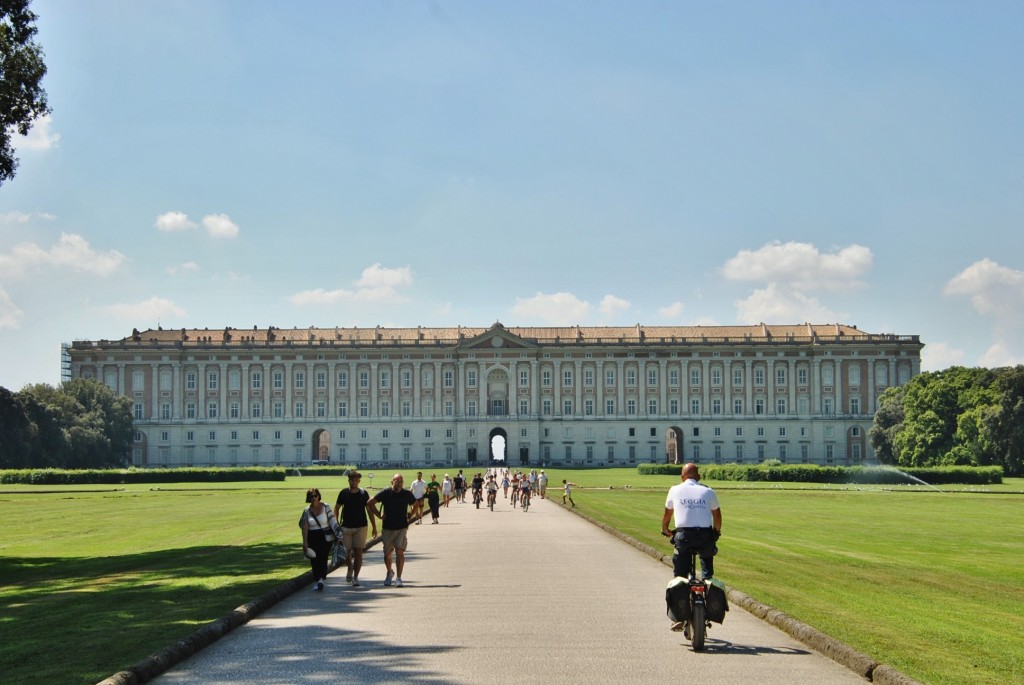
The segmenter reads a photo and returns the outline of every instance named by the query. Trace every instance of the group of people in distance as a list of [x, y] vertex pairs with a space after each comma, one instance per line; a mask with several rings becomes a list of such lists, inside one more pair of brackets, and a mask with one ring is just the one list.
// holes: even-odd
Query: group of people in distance
[[[310, 488], [306, 495], [306, 505], [299, 522], [302, 533], [303, 552], [309, 558], [314, 579], [313, 590], [323, 591], [332, 543], [337, 541], [347, 555], [346, 583], [359, 587], [364, 553], [368, 540], [378, 536], [377, 519], [381, 520], [380, 531], [386, 569], [385, 586], [402, 586], [408, 526], [412, 523], [421, 524], [424, 516], [424, 500], [429, 507], [432, 524], [439, 524], [441, 506], [448, 507], [453, 498], [458, 502], [465, 502], [467, 490], [473, 492], [479, 502], [496, 500], [499, 486], [507, 499], [512, 488], [513, 505], [535, 494], [546, 499], [548, 477], [543, 469], [529, 472], [489, 469], [468, 479], [461, 469], [453, 479], [447, 473], [441, 482], [433, 474], [430, 481], [425, 481], [421, 470], [408, 489], [404, 488], [404, 477], [399, 473], [394, 474], [390, 487], [372, 496], [360, 486], [362, 475], [355, 470], [348, 473], [349, 487], [340, 491], [333, 509], [322, 501], [318, 488]], [[570, 489], [573, 484], [563, 480], [563, 504], [567, 500], [575, 508]]]

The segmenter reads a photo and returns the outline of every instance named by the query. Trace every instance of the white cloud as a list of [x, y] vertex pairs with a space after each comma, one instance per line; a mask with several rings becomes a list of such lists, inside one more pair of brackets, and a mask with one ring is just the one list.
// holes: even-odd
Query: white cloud
[[193, 230], [197, 228], [197, 224], [190, 220], [185, 213], [178, 211], [170, 211], [158, 216], [155, 225], [158, 230], [164, 232], [176, 232], [180, 231]]
[[355, 282], [356, 288], [327, 290], [321, 288], [303, 291], [295, 294], [290, 298], [292, 303], [298, 305], [306, 305], [348, 303], [374, 303], [397, 304], [408, 302], [409, 298], [401, 294], [398, 289], [403, 286], [410, 286], [413, 282], [413, 275], [411, 269], [404, 267], [392, 269], [382, 267], [378, 262], [362, 271], [361, 277]]
[[872, 266], [873, 254], [868, 248], [855, 244], [824, 254], [813, 244], [793, 242], [783, 243], [775, 241], [755, 250], [743, 250], [726, 262], [721, 271], [727, 279], [739, 282], [759, 282], [765, 284], [743, 299], [735, 302], [738, 321], [745, 324], [807, 321], [818, 322], [837, 321], [840, 317], [811, 293], [820, 290], [849, 290], [865, 286], [861, 278]]
[[375, 288], [388, 287], [393, 288], [411, 284], [413, 279], [412, 270], [408, 267], [403, 267], [391, 269], [382, 267], [379, 262], [363, 270], [361, 278], [354, 283], [358, 288]]
[[742, 323], [749, 324], [783, 322], [787, 323], [810, 322], [820, 323], [837, 321], [839, 317], [815, 298], [799, 292], [782, 290], [773, 283], [764, 288], [756, 290], [747, 298], [736, 302], [738, 320]]
[[0, 215], [0, 225], [23, 224], [29, 223], [34, 219], [40, 219], [48, 221], [52, 221], [56, 219], [56, 215], [39, 212], [32, 213], [20, 212], [9, 212]]
[[944, 291], [946, 295], [961, 295], [969, 297], [971, 304], [979, 314], [991, 319], [993, 323], [992, 336], [994, 342], [978, 361], [981, 365], [990, 367], [1010, 365], [1024, 362], [1024, 281], [1024, 272], [999, 265], [996, 261], [985, 258], [970, 265], [947, 283]]
[[575, 325], [585, 320], [593, 308], [591, 304], [580, 300], [570, 293], [563, 292], [552, 294], [538, 293], [531, 298], [523, 299], [518, 297], [512, 311], [514, 315], [529, 322], [535, 321], [555, 326]]
[[873, 254], [867, 247], [851, 245], [831, 254], [822, 254], [813, 244], [792, 242], [784, 244], [776, 241], [768, 244], [755, 251], [743, 250], [727, 261], [723, 268], [724, 277], [736, 281], [752, 281], [773, 284], [785, 284], [798, 291], [825, 289], [836, 290], [860, 287], [864, 285], [859, 278], [871, 268], [873, 261]]
[[24, 243], [14, 246], [9, 254], [0, 254], [0, 275], [19, 276], [32, 267], [67, 269], [99, 276], [107, 276], [117, 270], [126, 259], [124, 255], [116, 250], [105, 252], [94, 250], [81, 235], [64, 233], [55, 246], [45, 249], [34, 243]]
[[235, 238], [239, 233], [239, 227], [225, 214], [211, 214], [203, 217], [202, 222], [210, 235], [215, 238]]
[[669, 320], [678, 320], [682, 315], [685, 307], [683, 302], [678, 301], [665, 307], [658, 309], [657, 312], [661, 318]]
[[949, 344], [942, 342], [936, 343], [928, 343], [921, 352], [921, 360], [922, 370], [927, 371], [938, 371], [949, 367], [963, 364], [964, 355], [964, 351], [951, 347]]
[[0, 287], [0, 330], [7, 329], [16, 329], [20, 327], [20, 323], [23, 313], [4, 290]]
[[175, 275], [179, 273], [193, 273], [199, 271], [199, 265], [193, 261], [189, 261], [179, 265], [167, 267], [166, 270], [168, 274]]
[[185, 317], [186, 311], [169, 300], [164, 298], [154, 296], [144, 301], [133, 303], [126, 303], [111, 305], [101, 308], [105, 313], [128, 320], [146, 322], [154, 322], [167, 317], [176, 317], [180, 319]]
[[17, 150], [44, 151], [57, 147], [61, 138], [60, 134], [51, 132], [52, 116], [47, 114], [35, 120], [27, 136], [16, 135], [12, 139], [12, 143]]
[[629, 310], [631, 306], [630, 301], [609, 294], [604, 297], [600, 304], [599, 309], [603, 318], [608, 321], [612, 321]]

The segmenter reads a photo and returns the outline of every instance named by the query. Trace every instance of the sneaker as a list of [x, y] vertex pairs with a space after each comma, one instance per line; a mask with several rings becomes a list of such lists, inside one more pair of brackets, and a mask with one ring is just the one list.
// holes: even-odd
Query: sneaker
[[352, 587], [359, 587], [360, 585], [359, 580], [357, 576], [354, 576], [351, 582]]
[[323, 591], [324, 587], [324, 585], [323, 581], [318, 581], [315, 587], [315, 591]]
[[677, 632], [682, 631], [685, 626], [685, 622], [675, 622], [670, 626], [670, 630]]
[[392, 571], [388, 571], [384, 583], [385, 586], [390, 586], [392, 585], [392, 581], [394, 574]]
[[395, 586], [397, 587], [401, 587], [403, 586], [403, 582], [401, 578], [399, 577], [395, 579]]
[[354, 570], [350, 569], [347, 571], [346, 578], [346, 582], [351, 583], [352, 583], [353, 579], [353, 571]]
[[703, 581], [708, 584], [712, 582], [713, 580], [713, 576], [709, 575], [703, 577]]

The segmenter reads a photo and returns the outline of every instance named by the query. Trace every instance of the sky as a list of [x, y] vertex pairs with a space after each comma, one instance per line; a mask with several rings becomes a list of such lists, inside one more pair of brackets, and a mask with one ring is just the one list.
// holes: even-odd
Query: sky
[[51, 113], [18, 142], [18, 176], [0, 187], [0, 387], [60, 382], [60, 345], [75, 340], [116, 340], [149, 328], [448, 326], [701, 325], [845, 323], [869, 332], [921, 336], [923, 370], [1024, 363], [1024, 2], [920, 1], [536, 1], [272, 2], [260, 0], [34, 0]]

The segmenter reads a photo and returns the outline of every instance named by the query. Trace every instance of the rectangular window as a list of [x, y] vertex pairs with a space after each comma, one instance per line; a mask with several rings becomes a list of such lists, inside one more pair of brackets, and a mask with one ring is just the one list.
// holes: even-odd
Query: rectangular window
[[348, 375], [346, 370], [339, 370], [337, 373], [337, 387], [342, 389], [347, 388], [348, 383], [347, 378]]
[[529, 414], [529, 402], [525, 399], [521, 399], [519, 402], [519, 415], [525, 416]]
[[637, 382], [637, 373], [635, 369], [626, 369], [626, 385], [630, 387], [636, 386]]
[[477, 387], [477, 374], [476, 370], [468, 369], [466, 375], [467, 387]]
[[279, 401], [275, 401], [273, 405], [273, 414], [274, 418], [283, 418], [283, 403]]
[[679, 370], [675, 368], [669, 369], [669, 385], [672, 387], [678, 387], [680, 378], [679, 374]]
[[693, 386], [700, 386], [701, 377], [700, 370], [695, 368], [690, 371], [690, 384]]
[[754, 377], [755, 375], [754, 384], [756, 386], [765, 386], [765, 369], [762, 367], [756, 367], [754, 370]]
[[326, 401], [317, 401], [316, 406], [316, 418], [325, 418], [327, 414], [326, 409]]
[[741, 368], [734, 368], [732, 374], [733, 379], [732, 382], [733, 386], [742, 386], [743, 382], [743, 373]]
[[713, 398], [712, 401], [712, 415], [722, 415], [722, 400], [719, 398]]
[[563, 370], [563, 387], [571, 387], [573, 384], [573, 372], [570, 370]]
[[740, 398], [734, 398], [733, 403], [733, 415], [743, 415], [743, 400]]
[[389, 371], [385, 369], [381, 369], [379, 374], [380, 382], [380, 388], [385, 389], [390, 388], [390, 375]]
[[711, 369], [711, 382], [713, 386], [722, 386], [722, 370], [716, 367]]
[[605, 386], [615, 386], [615, 373], [614, 369], [607, 369], [605, 372]]
[[776, 403], [776, 415], [787, 415], [787, 402], [786, 398], [777, 398]]
[[305, 371], [296, 371], [294, 375], [296, 389], [305, 389]]
[[594, 400], [589, 398], [584, 401], [584, 414], [587, 416], [592, 416], [594, 413]]
[[144, 405], [141, 403], [135, 403], [133, 406], [133, 415], [135, 420], [140, 421], [144, 418]]
[[444, 415], [449, 417], [454, 415], [454, 405], [452, 400], [445, 400], [444, 405]]
[[824, 398], [823, 403], [823, 413], [826, 415], [832, 415], [834, 412], [833, 408], [834, 406], [833, 402], [833, 398]]
[[764, 461], [765, 458], [766, 448], [764, 444], [757, 444], [757, 458], [759, 463]]
[[756, 398], [755, 401], [755, 409], [754, 411], [755, 415], [763, 415], [765, 412], [765, 402], [764, 398]]
[[161, 403], [161, 419], [165, 420], [169, 420], [171, 417], [171, 404], [167, 402]]
[[657, 399], [649, 399], [648, 404], [648, 414], [653, 416], [658, 414], [658, 403]]
[[186, 375], [186, 390], [196, 390], [196, 374], [193, 372], [188, 372]]
[[627, 400], [627, 415], [635, 415], [637, 412], [636, 400], [631, 398]]
[[860, 405], [860, 398], [856, 397], [850, 397], [850, 414], [861, 414]]
[[327, 384], [326, 377], [326, 372], [319, 369], [316, 373], [316, 387], [319, 389], [326, 389]]
[[283, 389], [283, 372], [279, 371], [274, 371], [272, 375], [272, 383], [274, 389]]
[[467, 416], [477, 416], [477, 402], [474, 400], [469, 400], [467, 403]]
[[573, 413], [573, 401], [570, 399], [564, 399], [563, 402], [563, 412], [562, 412], [564, 416], [571, 416]]
[[679, 414], [680, 408], [679, 400], [677, 398], [673, 398], [669, 400], [669, 406], [670, 414], [675, 416]]
[[691, 415], [701, 415], [701, 406], [700, 399], [691, 399], [691, 404], [690, 411]]
[[253, 390], [260, 390], [262, 386], [262, 373], [258, 371], [254, 371], [251, 375], [251, 385]]
[[369, 386], [369, 376], [367, 371], [363, 370], [364, 371], [359, 371], [359, 389], [367, 389]]
[[446, 369], [443, 373], [443, 384], [445, 388], [452, 388], [454, 385], [454, 376], [452, 370]]
[[781, 386], [785, 386], [787, 381], [787, 375], [785, 367], [776, 367], [776, 385]]
[[522, 368], [519, 372], [519, 387], [527, 387], [529, 384], [529, 371]]
[[382, 400], [380, 406], [380, 417], [390, 417], [390, 402], [387, 400]]
[[744, 450], [742, 444], [736, 444], [735, 449], [735, 458], [738, 464], [743, 461], [743, 454]]
[[549, 398], [544, 398], [542, 401], [542, 414], [549, 417], [552, 413], [552, 400]]
[[207, 418], [214, 419], [212, 418], [217, 418], [218, 410], [218, 406], [216, 402], [209, 402], [207, 410]]
[[552, 373], [550, 369], [543, 369], [542, 372], [542, 385], [545, 387], [550, 387], [552, 384]]
[[412, 387], [412, 372], [404, 368], [401, 373], [401, 387], [407, 389]]
[[238, 419], [240, 416], [240, 404], [236, 401], [232, 401], [229, 406], [229, 417], [232, 419]]
[[216, 390], [218, 386], [218, 376], [216, 372], [212, 371], [208, 373], [208, 390]]
[[648, 377], [647, 382], [648, 386], [656, 386], [658, 383], [658, 375], [656, 369], [650, 368], [652, 369], [648, 369]]
[[236, 391], [240, 389], [240, 372], [236, 369], [231, 369], [229, 372], [229, 389]]
[[305, 411], [304, 401], [298, 401], [295, 403], [295, 407], [294, 416], [297, 418], [303, 418], [305, 415], [304, 411]]
[[411, 402], [408, 400], [403, 400], [401, 404], [401, 415], [404, 417], [408, 417], [412, 415], [411, 406]]
[[798, 370], [798, 384], [801, 385], [806, 386], [808, 382], [808, 371], [806, 367], [799, 367]]
[[615, 399], [606, 399], [605, 414], [610, 416], [615, 414]]
[[590, 368], [584, 369], [584, 385], [591, 388], [594, 384], [594, 370]]
[[347, 401], [339, 401], [338, 406], [338, 416], [343, 418], [347, 416]]

